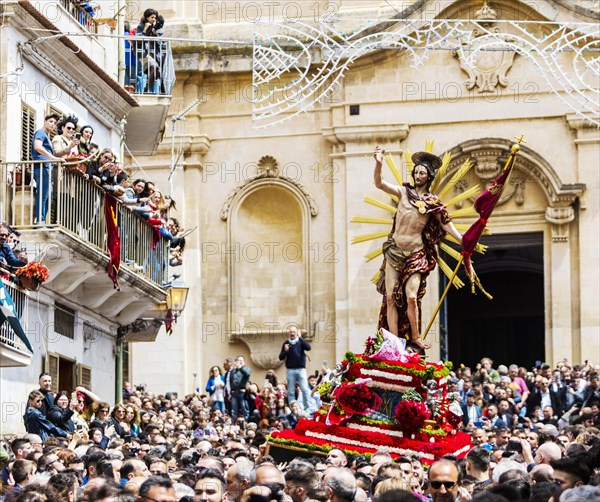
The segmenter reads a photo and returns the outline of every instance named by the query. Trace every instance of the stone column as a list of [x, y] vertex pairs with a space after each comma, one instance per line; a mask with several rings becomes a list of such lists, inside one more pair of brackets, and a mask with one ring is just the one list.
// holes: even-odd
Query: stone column
[[578, 181], [586, 184], [586, 189], [580, 200], [580, 209], [578, 213], [579, 231], [579, 266], [581, 272], [580, 289], [580, 342], [579, 351], [573, 354], [574, 362], [593, 361], [600, 361], [600, 316], [598, 307], [600, 286], [600, 270], [598, 266], [598, 230], [600, 226], [600, 186], [598, 182], [598, 170], [600, 166], [600, 132], [596, 126], [578, 116], [568, 115], [567, 120], [568, 124], [575, 134], [574, 142], [577, 149], [577, 165], [572, 168], [577, 170]]
[[551, 311], [550, 315], [551, 323], [550, 333], [547, 333], [547, 353], [552, 365], [563, 358], [573, 361], [572, 324], [572, 260], [569, 242], [569, 224], [574, 220], [575, 214], [571, 206], [564, 207], [548, 207], [545, 214], [545, 218], [551, 225], [550, 270]]

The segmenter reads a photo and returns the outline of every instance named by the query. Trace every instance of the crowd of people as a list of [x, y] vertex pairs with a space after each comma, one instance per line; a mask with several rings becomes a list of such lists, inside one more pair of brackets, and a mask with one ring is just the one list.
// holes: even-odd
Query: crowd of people
[[[110, 148], [102, 148], [93, 141], [94, 129], [89, 125], [79, 125], [77, 116], [61, 117], [53, 112], [45, 117], [43, 127], [36, 131], [32, 140], [31, 159], [36, 162], [33, 166], [33, 177], [36, 193], [34, 201], [34, 223], [44, 226], [49, 216], [50, 201], [60, 196], [67, 197], [68, 194], [53, 195], [53, 185], [55, 162], [65, 162], [63, 169], [74, 169], [89, 182], [98, 186], [113, 196], [124, 206], [143, 219], [154, 228], [157, 241], [160, 235], [169, 241], [169, 265], [173, 267], [182, 265], [185, 245], [185, 232], [177, 219], [169, 215], [170, 210], [176, 207], [174, 201], [157, 189], [154, 182], [141, 178], [131, 179], [125, 168]], [[10, 269], [27, 264], [26, 258], [20, 265], [5, 248], [0, 257], [0, 266]], [[77, 230], [84, 233], [87, 219], [93, 222], [97, 214], [81, 215], [81, 221]], [[3, 224], [10, 235], [16, 237], [16, 231]], [[99, 208], [90, 208], [89, 211], [97, 211]], [[63, 192], [68, 192], [67, 188], [63, 187]], [[15, 253], [20, 250], [12, 249]]]
[[0, 451], [4, 502], [67, 501], [82, 499], [88, 501], [138, 500], [146, 502], [233, 501], [407, 501], [564, 501], [597, 500], [600, 496], [600, 391], [598, 387], [598, 366], [560, 363], [554, 368], [544, 363], [530, 370], [513, 366], [494, 366], [487, 357], [474, 369], [462, 367], [448, 377], [449, 390], [462, 394], [465, 431], [472, 435], [473, 448], [462, 460], [446, 456], [427, 469], [417, 456], [393, 458], [384, 448], [369, 456], [330, 449], [326, 455], [300, 456], [282, 463], [271, 457], [265, 447], [270, 432], [294, 427], [298, 419], [311, 417], [319, 406], [317, 387], [332, 375], [326, 366], [310, 375], [311, 404], [305, 409], [299, 384], [292, 390], [270, 370], [261, 383], [254, 381], [242, 355], [211, 367], [204, 389], [182, 397], [173, 392], [158, 396], [144, 385], [124, 385], [122, 402], [112, 405], [82, 386], [53, 393], [52, 376], [46, 372], [39, 377], [39, 389], [29, 392], [24, 419], [27, 434], [5, 439]]

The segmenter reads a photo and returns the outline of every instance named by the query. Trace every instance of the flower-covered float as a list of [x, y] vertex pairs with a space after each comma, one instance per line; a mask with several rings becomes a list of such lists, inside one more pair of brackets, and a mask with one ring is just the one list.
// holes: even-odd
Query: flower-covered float
[[451, 454], [461, 458], [471, 449], [471, 436], [457, 430], [462, 418], [459, 396], [447, 393], [446, 381], [453, 364], [425, 362], [420, 355], [405, 352], [405, 341], [381, 329], [375, 338], [368, 337], [364, 354], [347, 353], [344, 360], [338, 364], [327, 382], [321, 384], [319, 391], [323, 404], [312, 420], [301, 419], [293, 430], [285, 430], [272, 433], [268, 440], [269, 452], [275, 456], [282, 449], [292, 450], [296, 453], [325, 453], [335, 447], [350, 453], [372, 454], [383, 447], [394, 457], [417, 455], [423, 463], [429, 465], [444, 455]]

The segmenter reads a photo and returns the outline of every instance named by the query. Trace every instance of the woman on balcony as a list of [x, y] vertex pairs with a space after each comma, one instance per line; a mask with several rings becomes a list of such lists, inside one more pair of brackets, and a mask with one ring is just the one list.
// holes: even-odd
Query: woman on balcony
[[80, 142], [77, 149], [79, 154], [90, 157], [92, 148], [92, 139], [94, 132], [93, 128], [89, 125], [81, 126], [80, 133]]
[[[61, 133], [55, 136], [52, 141], [52, 148], [56, 157], [65, 158], [79, 145], [80, 140], [75, 137], [78, 119], [73, 116], [65, 117], [57, 126], [57, 130]], [[76, 150], [72, 153], [78, 153]]]
[[[141, 94], [147, 92], [158, 93], [160, 86], [159, 64], [155, 58], [156, 50], [154, 41], [148, 40], [134, 43], [135, 51], [135, 57], [137, 61], [137, 70], [136, 93]], [[136, 30], [135, 37], [156, 37], [156, 27], [158, 11], [150, 8], [145, 10]], [[149, 78], [152, 80], [150, 89], [146, 89]]]

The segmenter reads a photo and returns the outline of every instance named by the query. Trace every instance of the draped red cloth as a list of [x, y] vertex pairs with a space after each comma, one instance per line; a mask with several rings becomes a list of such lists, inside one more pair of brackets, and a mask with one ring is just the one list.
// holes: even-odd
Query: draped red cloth
[[109, 277], [112, 281], [115, 289], [120, 290], [118, 282], [118, 275], [120, 264], [121, 245], [118, 227], [117, 215], [118, 201], [107, 192], [105, 195], [105, 212], [107, 236], [107, 249], [109, 256], [109, 262], [107, 271]]
[[463, 234], [463, 247], [464, 265], [467, 272], [473, 283], [475, 277], [470, 258], [487, 224], [488, 219], [492, 213], [501, 195], [508, 177], [514, 164], [514, 154], [507, 166], [490, 187], [479, 196], [474, 203], [474, 208], [481, 217]]

